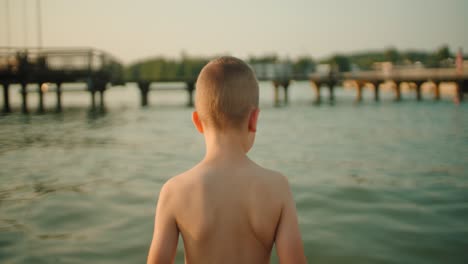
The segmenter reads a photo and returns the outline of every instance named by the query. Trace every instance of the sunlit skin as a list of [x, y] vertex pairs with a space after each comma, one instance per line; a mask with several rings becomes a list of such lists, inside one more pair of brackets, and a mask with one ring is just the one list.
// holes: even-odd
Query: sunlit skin
[[286, 177], [279, 173], [261, 167], [248, 158], [246, 154], [253, 147], [260, 110], [253, 106], [239, 127], [220, 130], [203, 120], [197, 111], [193, 112], [192, 119], [196, 128], [205, 138], [206, 152], [202, 161], [190, 170], [172, 178], [166, 182], [160, 191], [155, 220], [154, 232], [147, 263], [174, 263], [179, 235], [184, 239], [185, 263], [269, 263], [273, 245], [275, 244], [280, 263], [292, 263], [297, 264], [306, 263], [294, 200]]

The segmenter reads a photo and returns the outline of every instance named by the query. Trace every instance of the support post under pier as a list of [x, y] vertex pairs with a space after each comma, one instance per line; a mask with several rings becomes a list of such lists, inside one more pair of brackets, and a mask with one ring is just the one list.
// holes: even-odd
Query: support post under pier
[[315, 99], [314, 103], [318, 105], [319, 104], [321, 103], [321, 83], [319, 82], [311, 82], [313, 89], [314, 87], [315, 93]]
[[191, 82], [187, 82], [186, 84], [188, 95], [188, 99], [187, 106], [189, 107], [193, 107], [194, 105], [193, 95], [195, 88], [195, 82], [193, 81], [189, 81]]
[[334, 90], [334, 82], [330, 82], [329, 85], [329, 99], [330, 103], [334, 103], [335, 99]]
[[395, 97], [394, 101], [398, 101], [397, 102], [401, 101], [401, 82], [397, 81], [395, 81]]
[[458, 102], [462, 102], [464, 98], [464, 89], [468, 89], [468, 80], [458, 80], [457, 82], [456, 98], [456, 99]]
[[382, 83], [378, 82], [374, 82], [376, 83], [373, 83], [374, 87], [374, 99], [376, 102], [380, 101], [380, 84]]
[[434, 100], [438, 100], [436, 101], [440, 100], [440, 86], [441, 82], [437, 81], [438, 82], [433, 82], [434, 86]]
[[359, 82], [356, 82], [356, 89], [357, 93], [356, 96], [355, 103], [359, 103], [362, 102], [362, 96], [363, 88], [364, 84]]
[[137, 83], [140, 90], [141, 98], [141, 106], [143, 106], [143, 107], [148, 105], [148, 97], [150, 85], [150, 82], [142, 81]]
[[422, 99], [422, 86], [424, 82], [422, 81], [417, 81], [416, 83], [415, 81], [416, 88], [415, 86], [416, 94], [416, 99], [417, 101], [421, 101]]
[[61, 98], [62, 94], [62, 82], [61, 84], [60, 82], [56, 84], [56, 112], [61, 112], [62, 110], [62, 102]]
[[96, 100], [95, 96], [96, 98], [95, 94], [96, 92], [93, 88], [91, 91], [90, 89], [91, 101], [91, 110], [94, 111], [96, 110]]
[[3, 112], [6, 113], [10, 113], [11, 111], [10, 107], [9, 94], [9, 88], [10, 84], [8, 83], [2, 83], [3, 89], [4, 104], [3, 108]]
[[290, 80], [287, 80], [283, 82], [284, 98], [284, 104], [288, 104], [289, 103], [289, 99], [288, 90], [290, 84]]
[[39, 83], [38, 84], [38, 113], [44, 113], [44, 93], [43, 86], [47, 84], [41, 82]]
[[21, 87], [22, 105], [22, 113], [26, 114], [27, 112], [28, 114], [27, 101], [27, 83], [21, 83]]
[[277, 81], [273, 81], [274, 91], [274, 106], [277, 107], [280, 105], [279, 102], [279, 83]]

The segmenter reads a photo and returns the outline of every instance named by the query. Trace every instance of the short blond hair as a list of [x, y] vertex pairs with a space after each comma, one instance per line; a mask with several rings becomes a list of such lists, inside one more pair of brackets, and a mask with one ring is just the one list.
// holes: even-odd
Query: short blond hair
[[201, 120], [207, 125], [219, 130], [223, 130], [229, 128], [240, 128], [252, 110], [258, 107], [259, 95], [259, 89], [257, 80], [253, 71], [244, 61], [234, 57], [225, 56], [212, 60], [203, 68], [198, 77], [196, 87], [195, 107]]

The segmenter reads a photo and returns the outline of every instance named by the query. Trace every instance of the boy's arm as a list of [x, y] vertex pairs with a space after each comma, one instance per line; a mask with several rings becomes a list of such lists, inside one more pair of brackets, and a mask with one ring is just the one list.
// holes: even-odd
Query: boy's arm
[[168, 182], [161, 188], [156, 211], [154, 231], [153, 237], [147, 260], [147, 264], [166, 263], [174, 263], [178, 240], [179, 233], [173, 212], [173, 209], [171, 193], [169, 189]]
[[293, 263], [298, 264], [307, 263], [304, 253], [304, 250], [298, 223], [297, 214], [294, 200], [286, 177], [283, 189], [285, 189], [284, 201], [278, 226], [275, 241], [277, 254], [281, 263]]

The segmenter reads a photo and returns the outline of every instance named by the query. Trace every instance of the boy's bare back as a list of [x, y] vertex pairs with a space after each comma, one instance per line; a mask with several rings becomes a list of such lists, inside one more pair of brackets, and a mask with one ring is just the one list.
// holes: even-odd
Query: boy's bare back
[[[198, 130], [205, 135], [207, 150], [205, 158], [196, 166], [190, 170], [170, 179], [161, 190], [156, 212], [155, 229], [147, 263], [173, 263], [180, 233], [183, 239], [186, 263], [269, 263], [272, 248], [275, 243], [280, 263], [306, 263], [297, 218], [295, 206], [287, 179], [281, 174], [262, 168], [249, 159], [245, 154], [253, 144], [253, 139], [249, 136], [253, 129], [250, 121], [245, 133], [231, 131], [219, 133], [204, 126], [196, 113], [194, 113], [194, 122]], [[258, 110], [252, 119], [255, 126], [258, 114]]]

